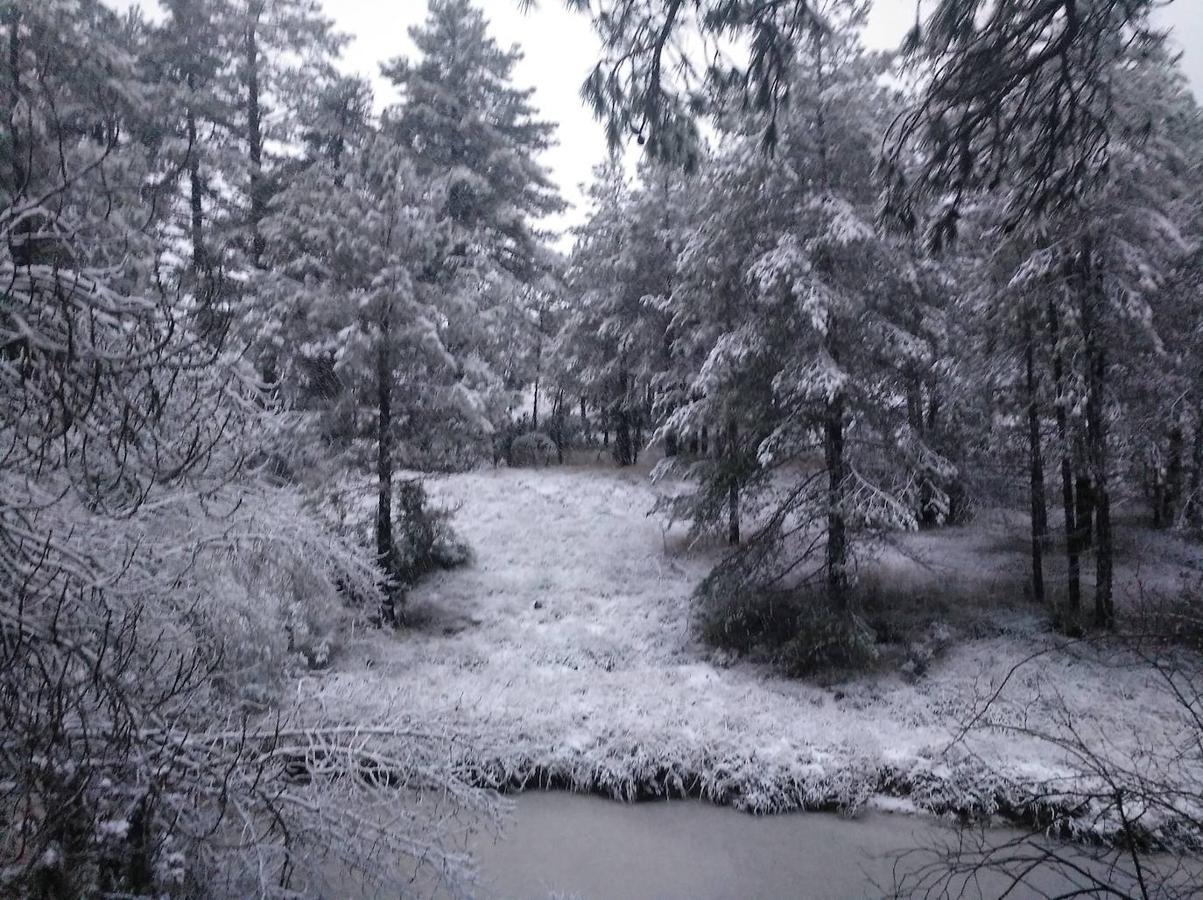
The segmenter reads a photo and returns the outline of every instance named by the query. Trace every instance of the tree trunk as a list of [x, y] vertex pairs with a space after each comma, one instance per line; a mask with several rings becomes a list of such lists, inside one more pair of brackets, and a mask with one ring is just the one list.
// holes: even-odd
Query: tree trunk
[[1059, 321], [1054, 303], [1050, 300], [1048, 304], [1048, 321], [1052, 351], [1053, 378], [1056, 395], [1055, 412], [1061, 453], [1060, 468], [1065, 541], [1068, 568], [1067, 611], [1065, 626], [1072, 630], [1076, 629], [1081, 610], [1080, 566], [1079, 550], [1080, 544], [1076, 513], [1074, 489], [1074, 477], [1065, 393], [1063, 363], [1059, 342]]
[[619, 408], [615, 417], [615, 438], [613, 455], [616, 463], [622, 468], [633, 464], [632, 456], [633, 438], [628, 411], [624, 408]]
[[24, 151], [22, 147], [18, 126], [21, 85], [20, 33], [21, 11], [18, 5], [14, 4], [9, 7], [5, 19], [8, 30], [8, 59], [9, 79], [8, 114], [7, 118], [10, 144], [9, 151], [12, 161], [12, 195], [18, 195], [24, 192], [26, 176], [24, 169]]
[[826, 404], [824, 428], [824, 440], [825, 460], [828, 473], [827, 534], [825, 559], [828, 597], [834, 608], [842, 612], [848, 611], [847, 532], [844, 503], [845, 480], [847, 475], [844, 451], [844, 401], [842, 396], [837, 396]]
[[532, 413], [532, 431], [538, 431], [539, 427], [539, 394], [540, 380], [537, 373], [534, 382], [533, 410]]
[[624, 372], [620, 375], [619, 384], [619, 401], [616, 406], [614, 426], [615, 430], [615, 438], [613, 456], [617, 464], [622, 467], [633, 465], [636, 461], [632, 416], [629, 404], [630, 400], [629, 391], [629, 376]]
[[1090, 473], [1092, 468], [1089, 449], [1083, 445], [1078, 451], [1078, 463], [1075, 468], [1076, 478], [1075, 492], [1076, 518], [1078, 529], [1078, 547], [1083, 552], [1090, 550], [1094, 544], [1094, 524], [1095, 506], [1093, 486]]
[[399, 588], [397, 581], [396, 553], [392, 525], [393, 466], [392, 448], [392, 396], [391, 325], [387, 310], [381, 320], [381, 333], [377, 350], [377, 481], [376, 550], [385, 578], [381, 615], [384, 623], [391, 625], [397, 622], [396, 595]]
[[200, 276], [208, 272], [209, 266], [204, 244], [203, 225], [203, 184], [201, 179], [196, 118], [193, 110], [189, 108], [186, 115], [186, 121], [188, 144], [188, 164], [190, 195], [190, 233], [194, 269]]
[[260, 228], [265, 212], [265, 202], [262, 166], [262, 117], [259, 76], [260, 59], [257, 41], [257, 31], [263, 6], [257, 2], [251, 4], [248, 10], [250, 16], [245, 35], [245, 44], [247, 71], [246, 75], [248, 140], [250, 161], [250, 208], [251, 260], [254, 267], [259, 267], [265, 248], [265, 241]]
[[564, 393], [561, 388], [557, 392], [553, 402], [552, 421], [553, 425], [551, 435], [557, 451], [557, 461], [560, 466], [564, 464], [565, 425], [566, 416], [564, 412]]
[[1030, 314], [1025, 314], [1024, 324], [1026, 384], [1029, 452], [1032, 588], [1034, 601], [1042, 605], [1046, 602], [1043, 569], [1043, 554], [1048, 534], [1038, 396], [1038, 385], [1035, 367], [1035, 342]]
[[1203, 527], [1203, 404], [1200, 404], [1196, 417], [1193, 440], [1192, 463], [1192, 469], [1185, 514], [1186, 520], [1189, 524], [1197, 528]]
[[941, 398], [937, 376], [933, 373], [928, 380], [928, 406], [926, 428], [927, 433], [935, 433], [940, 422]]
[[[844, 427], [845, 401], [842, 393], [829, 398], [826, 404], [824, 419], [824, 444], [825, 462], [828, 474], [827, 527], [825, 554], [826, 581], [828, 600], [834, 609], [843, 614], [851, 613], [850, 604], [847, 563], [848, 544], [845, 499], [847, 476]], [[839, 365], [840, 358], [836, 324], [833, 317], [829, 317], [827, 337], [827, 349], [835, 365]]]
[[738, 464], [737, 442], [738, 438], [738, 426], [733, 420], [728, 424], [726, 446], [726, 451], [731, 467], [728, 495], [728, 543], [733, 546], [739, 544], [741, 539], [739, 497], [740, 490], [738, 476], [736, 468]]
[[1177, 416], [1168, 436], [1167, 462], [1161, 516], [1165, 528], [1173, 528], [1177, 525], [1181, 510], [1182, 496], [1185, 476], [1184, 467], [1185, 434], [1181, 417]]
[[1087, 249], [1088, 282], [1083, 296], [1082, 321], [1085, 343], [1087, 374], [1087, 436], [1093, 506], [1096, 564], [1096, 580], [1094, 618], [1096, 626], [1110, 628], [1114, 623], [1113, 590], [1113, 552], [1109, 502], [1107, 432], [1105, 397], [1107, 370], [1106, 352], [1102, 344], [1098, 288]]
[[1152, 528], [1161, 529], [1165, 526], [1164, 515], [1166, 504], [1165, 486], [1160, 467], [1160, 447], [1156, 447], [1153, 452], [1154, 458], [1146, 463], [1144, 484], [1146, 496], [1149, 502], [1152, 516]]

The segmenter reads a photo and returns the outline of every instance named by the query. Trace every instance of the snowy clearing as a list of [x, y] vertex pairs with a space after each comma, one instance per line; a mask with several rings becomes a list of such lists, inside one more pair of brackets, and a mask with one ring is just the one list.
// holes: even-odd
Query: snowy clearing
[[[476, 553], [470, 567], [434, 576], [410, 597], [411, 631], [359, 635], [333, 672], [314, 675], [297, 688], [318, 716], [349, 722], [402, 720], [463, 736], [464, 760], [481, 779], [506, 789], [550, 785], [629, 799], [662, 793], [695, 795], [758, 813], [813, 807], [857, 811], [878, 795], [906, 796], [917, 810], [1016, 813], [1025, 786], [1071, 771], [1051, 745], [1005, 732], [974, 733], [964, 744], [950, 748], [951, 738], [1015, 665], [1045, 645], [1040, 615], [1010, 612], [989, 636], [959, 641], [918, 680], [886, 672], [829, 685], [787, 680], [760, 666], [732, 662], [697, 643], [691, 631], [689, 594], [713, 560], [646, 515], [655, 498], [644, 472], [596, 467], [565, 467], [540, 470], [489, 469], [429, 481], [431, 496], [460, 508], [455, 522]], [[1111, 754], [1136, 752], [1140, 743], [1177, 740], [1179, 716], [1152, 672], [1082, 651], [1048, 653], [1023, 666], [1008, 683], [994, 714], [1050, 728], [1063, 702], [1083, 731], [1100, 735]], [[992, 544], [987, 516], [983, 525], [916, 535], [908, 546], [921, 560], [893, 559], [895, 567], [931, 565], [940, 578], [942, 557], [959, 565], [1024, 565], [1010, 550], [990, 559], [978, 547]], [[984, 586], [999, 573], [987, 568], [972, 574]]]

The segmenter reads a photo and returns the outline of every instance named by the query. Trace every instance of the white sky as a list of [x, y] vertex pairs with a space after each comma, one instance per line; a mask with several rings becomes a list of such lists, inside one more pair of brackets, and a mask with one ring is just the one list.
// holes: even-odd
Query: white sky
[[[579, 87], [598, 55], [598, 42], [585, 15], [566, 12], [562, 0], [538, 0], [537, 9], [522, 13], [519, 0], [474, 0], [491, 22], [494, 38], [504, 46], [519, 44], [525, 55], [515, 74], [518, 85], [535, 88], [535, 103], [544, 118], [558, 124], [558, 144], [544, 159], [573, 208], [551, 226], [562, 227], [582, 221], [581, 186], [590, 179], [593, 167], [606, 157], [604, 132], [580, 100]], [[427, 0], [320, 0], [338, 28], [353, 38], [344, 52], [344, 69], [371, 78], [379, 101], [390, 101], [389, 87], [379, 76], [379, 63], [413, 51], [407, 28], [424, 20]], [[1203, 0], [1175, 0], [1159, 14], [1162, 22], [1172, 27], [1174, 39], [1184, 52], [1184, 63], [1197, 97], [1203, 98]], [[896, 46], [915, 19], [915, 0], [874, 0], [866, 35], [867, 44], [877, 49]], [[139, 0], [107, 0], [119, 8], [138, 4]], [[155, 6], [154, 0], [143, 0], [142, 6]]]

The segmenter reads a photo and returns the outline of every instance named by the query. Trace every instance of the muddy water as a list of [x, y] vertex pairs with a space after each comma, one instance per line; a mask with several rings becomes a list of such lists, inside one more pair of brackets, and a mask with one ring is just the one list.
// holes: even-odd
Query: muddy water
[[[559, 793], [531, 792], [517, 796], [514, 818], [500, 840], [475, 847], [482, 875], [481, 896], [510, 898], [575, 897], [603, 900], [610, 898], [816, 898], [851, 898], [893, 896], [894, 866], [901, 852], [955, 839], [954, 831], [929, 818], [875, 812], [852, 821], [832, 814], [804, 813], [759, 817], [694, 801], [665, 801], [625, 805], [594, 797]], [[1009, 895], [1023, 897], [1058, 894], [1071, 886], [1047, 871]], [[995, 897], [1004, 895], [1011, 879], [987, 875], [963, 892], [959, 883], [950, 896]], [[990, 839], [1004, 841], [1012, 835], [999, 829]]]

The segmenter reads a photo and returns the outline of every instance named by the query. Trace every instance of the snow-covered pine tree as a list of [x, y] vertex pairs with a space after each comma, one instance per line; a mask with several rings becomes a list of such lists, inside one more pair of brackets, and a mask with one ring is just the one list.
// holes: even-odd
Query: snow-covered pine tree
[[578, 229], [568, 277], [569, 304], [557, 344], [556, 357], [559, 370], [572, 373], [575, 390], [588, 397], [601, 414], [603, 428], [613, 432], [613, 456], [618, 465], [634, 464], [650, 433], [653, 404], [670, 399], [662, 375], [669, 370], [668, 298], [672, 291], [687, 182], [680, 174], [664, 166], [642, 166], [638, 187], [628, 186], [620, 165], [601, 166], [588, 192], [594, 209], [588, 221]]
[[[1108, 70], [1116, 85], [1095, 113], [1112, 133], [1107, 171], [1060, 199], [1057, 211], [1013, 223], [1013, 212], [1023, 207], [1031, 184], [1025, 171], [1016, 172], [999, 181], [988, 201], [979, 200], [1003, 286], [986, 305], [985, 317], [1015, 336], [1022, 353], [1043, 354], [1038, 345], [1047, 344], [1048, 380], [1055, 412], [1062, 509], [1070, 571], [1066, 609], [1055, 616], [1068, 627], [1076, 629], [1079, 605], [1078, 558], [1088, 548], [1095, 552], [1095, 624], [1113, 623], [1111, 494], [1120, 462], [1148, 419], [1140, 407], [1157, 410], [1174, 404], [1174, 396], [1159, 397], [1171, 370], [1157, 323], [1178, 317], [1182, 311], [1165, 307], [1161, 289], [1165, 273], [1175, 271], [1189, 248], [1182, 229], [1187, 222], [1187, 175], [1192, 148], [1182, 142], [1198, 112], [1163, 49], [1155, 40], [1114, 56]], [[1039, 413], [1029, 412], [1033, 495], [1043, 491], [1035, 474], [1041, 457]], [[1033, 554], [1039, 554], [1040, 509], [1044, 503], [1033, 500]], [[1040, 404], [1033, 382], [1041, 376], [1036, 372], [1027, 391], [1032, 404]]]
[[[417, 289], [442, 310], [441, 334], [464, 381], [485, 405], [492, 428], [505, 427], [522, 384], [506, 377], [521, 374], [511, 363], [515, 343], [533, 352], [532, 310], [524, 308], [525, 301], [548, 289], [555, 274], [556, 258], [548, 251], [539, 220], [564, 206], [538, 156], [551, 145], [554, 126], [540, 120], [530, 101], [533, 90], [514, 87], [513, 77], [521, 52], [500, 47], [491, 36], [484, 14], [467, 0], [431, 0], [427, 20], [409, 32], [418, 52], [416, 59], [396, 58], [382, 68], [401, 96], [385, 113], [380, 128], [408, 151], [418, 174], [439, 183], [438, 242], [417, 276]], [[460, 464], [483, 453], [485, 433], [460, 435], [445, 447], [428, 447], [434, 464]]]
[[[344, 139], [336, 163], [323, 156], [312, 161], [305, 176], [279, 195], [276, 213], [264, 221], [269, 256], [280, 261], [273, 295], [289, 318], [287, 340], [295, 348], [289, 359], [290, 377], [319, 376], [313, 392], [326, 395], [326, 434], [356, 443], [365, 439], [375, 467], [377, 504], [375, 532], [376, 551], [389, 580], [384, 618], [395, 621], [397, 598], [403, 589], [393, 534], [394, 474], [423, 438], [421, 411], [437, 407], [441, 414], [455, 413], [469, 431], [489, 428], [479, 399], [460, 377], [460, 368], [442, 338], [443, 309], [427, 302], [431, 294], [418, 288], [419, 277], [435, 255], [440, 236], [438, 213], [442, 200], [432, 183], [418, 175], [405, 148], [376, 131], [353, 143]], [[444, 436], [456, 427], [453, 419], [439, 422], [439, 433]]]
[[[826, 630], [817, 653], [859, 652], [864, 643], [852, 588], [854, 536], [867, 530], [917, 527], [921, 506], [941, 520], [949, 508], [941, 487], [953, 470], [929, 445], [906, 407], [918, 374], [927, 383], [937, 370], [939, 350], [926, 350], [922, 329], [942, 331], [909, 250], [873, 225], [878, 196], [872, 151], [892, 113], [894, 98], [879, 84], [881, 62], [863, 52], [857, 38], [858, 8], [833, 3], [826, 12], [828, 23], [843, 22], [794, 48], [795, 87], [777, 122], [776, 153], [763, 154], [758, 120], [736, 111], [729, 118], [716, 159], [704, 167], [693, 233], [679, 259], [672, 325], [675, 353], [692, 373], [688, 400], [662, 426], [667, 431], [694, 433], [705, 423], [718, 423], [731, 463], [704, 470], [691, 508], [701, 524], [731, 513], [741, 489], [754, 524], [748, 545], [722, 563], [701, 588], [705, 618], [719, 631], [731, 620], [755, 618], [764, 597]], [[801, 655], [794, 663], [801, 668], [821, 662]]]
[[235, 0], [230, 18], [230, 56], [235, 62], [239, 131], [245, 150], [244, 176], [235, 179], [245, 195], [244, 213], [248, 259], [253, 266], [260, 266], [265, 244], [259, 227], [274, 192], [280, 189], [280, 179], [286, 174], [272, 157], [271, 143], [286, 145], [295, 141], [305, 124], [300, 113], [314, 94], [334, 79], [331, 61], [338, 53], [345, 39], [333, 31], [331, 22], [323, 15], [321, 5], [313, 0]]

